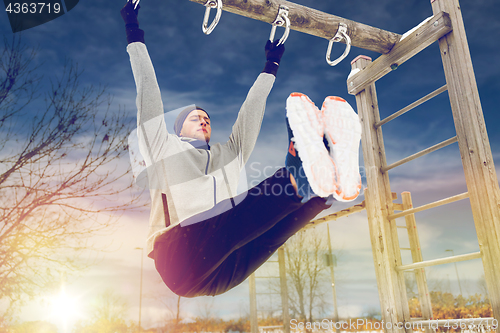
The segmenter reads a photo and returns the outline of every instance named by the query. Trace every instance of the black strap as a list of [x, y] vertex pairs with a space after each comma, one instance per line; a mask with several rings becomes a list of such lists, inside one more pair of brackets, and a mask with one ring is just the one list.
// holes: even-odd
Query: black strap
[[168, 205], [167, 201], [166, 194], [162, 193], [162, 199], [164, 211], [165, 221], [165, 226], [168, 227], [169, 227], [171, 223], [170, 222], [170, 218], [168, 209]]

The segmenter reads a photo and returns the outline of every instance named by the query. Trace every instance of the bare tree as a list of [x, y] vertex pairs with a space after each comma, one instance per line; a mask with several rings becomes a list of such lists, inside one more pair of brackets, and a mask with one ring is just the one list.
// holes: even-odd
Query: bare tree
[[199, 325], [201, 332], [208, 332], [211, 325], [215, 322], [218, 315], [216, 310], [214, 307], [214, 298], [198, 298], [197, 301], [196, 321]]
[[94, 320], [98, 320], [102, 319], [110, 321], [121, 320], [125, 320], [124, 316], [128, 309], [128, 304], [122, 297], [117, 295], [111, 290], [106, 290], [98, 296], [95, 300], [92, 305], [92, 309], [91, 313]]
[[60, 271], [72, 271], [82, 267], [84, 262], [79, 254], [92, 247], [89, 237], [110, 227], [113, 221], [113, 216], [127, 208], [138, 206], [139, 193], [134, 192], [129, 170], [127, 138], [133, 122], [127, 121], [124, 111], [110, 112], [110, 99], [103, 88], [91, 86], [83, 87], [80, 82], [81, 72], [75, 64], [67, 63], [59, 76], [48, 81], [36, 73], [41, 70], [32, 64], [37, 50], [26, 48], [17, 36], [10, 42], [5, 39], [4, 49], [0, 51], [0, 287], [0, 298], [9, 300], [12, 305], [33, 297], [58, 281]]
[[481, 295], [484, 296], [485, 299], [488, 303], [489, 301], [489, 295], [485, 280], [485, 278], [484, 273], [477, 281], [477, 286]]
[[125, 318], [124, 316], [128, 308], [127, 302], [121, 297], [110, 290], [106, 290], [95, 299], [90, 309], [91, 317], [87, 322], [81, 322], [76, 323], [74, 330], [75, 333], [101, 333], [99, 332], [108, 333], [122, 332], [125, 333], [130, 332], [129, 327], [125, 322]]
[[7, 332], [24, 333], [38, 332], [49, 333], [57, 333], [58, 331], [57, 326], [51, 323], [44, 321], [31, 321], [29, 322], [25, 322], [11, 326], [9, 331]]
[[326, 252], [326, 244], [324, 234], [314, 229], [299, 232], [288, 241], [285, 249], [287, 265], [287, 275], [289, 294], [290, 308], [293, 314], [302, 320], [312, 321], [314, 315], [323, 313], [327, 304], [326, 297], [332, 293], [328, 283], [329, 279], [327, 273], [326, 266], [323, 259]]
[[185, 303], [186, 299], [179, 296], [170, 291], [168, 293], [153, 297], [156, 299], [159, 299], [162, 304], [166, 308], [167, 312], [165, 318], [165, 332], [176, 332], [179, 328], [180, 323], [183, 319], [182, 312], [182, 308]]
[[407, 296], [409, 298], [414, 298], [418, 297], [418, 288], [416, 279], [415, 275], [413, 271], [411, 271], [404, 275], [405, 279], [405, 284]]

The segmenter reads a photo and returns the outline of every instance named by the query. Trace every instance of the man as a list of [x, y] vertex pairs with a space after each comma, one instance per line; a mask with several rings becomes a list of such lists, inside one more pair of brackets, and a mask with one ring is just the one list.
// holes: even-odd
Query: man
[[[199, 109], [194, 110], [189, 112], [180, 126], [180, 129], [178, 135], [180, 137], [186, 137], [195, 139], [209, 143], [211, 135], [210, 117], [208, 115], [205, 110]], [[183, 116], [182, 114], [178, 119], [180, 123]]]
[[[138, 128], [139, 147], [146, 163], [151, 197], [150, 233], [148, 239], [148, 255], [155, 260], [156, 267], [166, 285], [176, 294], [186, 297], [221, 294], [241, 283], [294, 234], [320, 212], [328, 207], [326, 197], [332, 195], [341, 198], [348, 186], [342, 184], [334, 162], [323, 142], [323, 112], [314, 107], [304, 94], [292, 94], [287, 101], [288, 117], [295, 134], [295, 143], [291, 142], [286, 166], [247, 192], [237, 193], [239, 175], [255, 146], [265, 109], [266, 101], [274, 82], [285, 46], [269, 42], [265, 45], [266, 61], [264, 68], [251, 88], [240, 110], [228, 141], [224, 144], [210, 144], [211, 126], [209, 113], [197, 106], [184, 109], [176, 119], [173, 134], [167, 132], [160, 93], [153, 67], [144, 42], [144, 32], [138, 27], [137, 12], [128, 1], [121, 12], [126, 25], [128, 51], [137, 88]], [[310, 119], [302, 124], [301, 116]], [[299, 149], [303, 155], [301, 160], [297, 153]]]

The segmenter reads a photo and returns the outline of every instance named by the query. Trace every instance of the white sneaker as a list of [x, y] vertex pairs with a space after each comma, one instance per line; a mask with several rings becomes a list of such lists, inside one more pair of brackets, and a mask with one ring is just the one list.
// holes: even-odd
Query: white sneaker
[[334, 198], [339, 201], [351, 201], [357, 198], [360, 192], [362, 185], [359, 170], [359, 147], [362, 131], [360, 121], [358, 116], [349, 104], [344, 99], [334, 96], [330, 96], [325, 99], [322, 108], [324, 119], [325, 133], [330, 149], [330, 155], [337, 167], [337, 177], [338, 185], [337, 189], [333, 194]]
[[286, 102], [287, 116], [294, 138], [294, 145], [299, 154], [305, 174], [314, 193], [321, 197], [327, 197], [335, 192], [337, 188], [335, 165], [327, 150], [323, 141], [324, 134], [323, 117], [322, 113], [306, 95], [299, 93], [291, 93]]

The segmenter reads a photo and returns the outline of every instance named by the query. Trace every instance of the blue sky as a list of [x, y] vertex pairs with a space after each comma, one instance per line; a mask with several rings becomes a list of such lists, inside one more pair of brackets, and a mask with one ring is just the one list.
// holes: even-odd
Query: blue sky
[[[190, 104], [198, 104], [211, 114], [214, 141], [225, 141], [248, 90], [265, 64], [264, 47], [270, 31], [269, 24], [224, 12], [219, 24], [211, 35], [207, 36], [200, 31], [205, 7], [187, 0], [142, 0], [139, 20], [157, 75], [166, 111]], [[135, 122], [135, 86], [128, 58], [124, 28], [119, 12], [125, 1], [82, 0], [72, 11], [53, 21], [23, 32], [23, 39], [29, 46], [39, 46], [36, 62], [43, 64], [41, 70], [46, 77], [61, 72], [65, 59], [75, 61], [84, 72], [82, 79], [85, 84], [104, 85], [113, 96], [112, 108], [125, 107], [130, 113], [130, 121]], [[324, 59], [328, 40], [292, 31], [286, 43], [286, 48], [274, 87], [269, 98], [260, 136], [247, 170], [256, 171], [249, 176], [259, 179], [283, 165], [287, 146], [284, 112], [285, 99], [293, 91], [305, 93], [319, 106], [329, 94], [344, 97], [356, 109], [354, 96], [347, 95], [346, 80], [350, 70], [350, 61], [362, 53], [376, 59], [378, 54], [353, 47], [347, 58], [335, 67], [328, 66]], [[462, 1], [461, 7], [490, 142], [498, 173], [500, 162], [500, 134], [498, 130], [500, 95], [500, 67], [497, 63], [500, 47], [496, 35], [500, 27], [500, 3], [496, 0]], [[339, 307], [342, 313], [357, 315], [379, 306], [366, 215], [362, 213], [330, 224], [335, 249], [343, 249], [338, 268]], [[78, 278], [67, 288], [84, 292], [87, 298], [109, 287], [115, 288], [130, 301], [132, 320], [137, 312], [140, 254], [133, 248], [144, 246], [148, 216], [146, 212], [122, 218], [119, 229], [109, 236], [98, 240], [104, 244], [111, 243], [115, 251], [102, 255], [101, 263]], [[390, 172], [392, 190], [396, 192], [411, 191], [416, 206], [466, 191], [458, 148], [455, 144]], [[396, 161], [455, 135], [448, 97], [445, 93], [383, 127], [388, 163]], [[445, 81], [438, 46], [434, 44], [376, 83], [381, 117], [387, 116], [443, 85]], [[433, 14], [429, 1], [365, 0], [336, 1], [300, 0], [295, 2], [315, 9], [386, 30], [402, 34]], [[468, 200], [416, 215], [425, 260], [447, 256], [446, 249], [453, 249], [456, 255], [479, 251]], [[238, 308], [248, 307], [248, 284], [243, 285], [213, 300], [219, 316], [238, 316]], [[460, 276], [472, 293], [476, 291], [476, 279], [482, 275], [481, 265], [477, 260], [458, 264]], [[167, 293], [166, 288], [160, 284], [151, 259], [145, 258], [145, 294]], [[457, 287], [454, 266], [428, 269], [428, 278], [437, 280], [450, 279], [449, 287], [453, 292]], [[149, 297], [144, 304], [142, 321], [153, 324], [162, 313], [163, 305]], [[35, 301], [22, 312], [25, 320], [43, 319], [45, 313]], [[0, 32], [8, 38], [12, 35], [6, 13], [0, 13]], [[211, 300], [202, 298], [186, 302], [186, 313], [195, 314], [199, 305]], [[343, 52], [343, 45], [334, 45], [332, 59]], [[338, 203], [333, 206], [332, 212], [351, 205]]]

